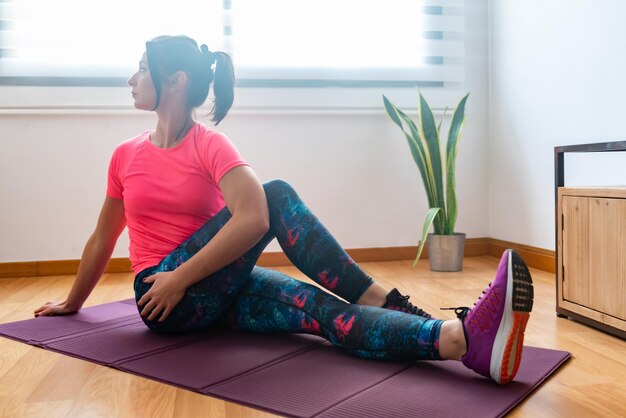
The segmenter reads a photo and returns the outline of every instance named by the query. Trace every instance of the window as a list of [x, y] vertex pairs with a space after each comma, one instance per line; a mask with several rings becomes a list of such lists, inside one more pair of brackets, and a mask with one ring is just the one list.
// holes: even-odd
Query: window
[[[311, 85], [366, 85], [373, 83], [404, 84], [442, 85], [445, 81], [461, 81], [463, 77], [460, 61], [462, 54], [461, 40], [462, 16], [444, 16], [442, 6], [425, 6], [424, 3], [442, 3], [411, 0], [364, 1], [360, 0], [332, 0], [298, 1], [289, 0], [239, 1], [234, 0], [230, 11], [233, 30], [231, 35], [234, 55], [243, 79], [272, 81], [276, 84], [305, 86]], [[267, 10], [278, 11], [268, 14]]]
[[103, 2], [76, 0], [0, 0], [0, 86], [125, 86], [127, 78], [134, 71], [147, 39], [163, 34], [186, 34], [216, 50], [224, 50], [234, 57], [238, 88], [316, 88], [320, 87], [393, 88], [421, 87], [452, 88], [460, 86], [464, 80], [464, 0], [204, 0], [179, 0], [175, 2], [155, 0], [110, 0]]
[[0, 15], [2, 19], [0, 26], [0, 76], [5, 79], [4, 84], [85, 84], [94, 85], [113, 84], [124, 85], [128, 76], [134, 72], [145, 46], [145, 41], [159, 35], [184, 33], [199, 39], [216, 38], [219, 30], [217, 18], [210, 19], [222, 10], [215, 2], [205, 1], [178, 0], [174, 2], [149, 0], [110, 0], [103, 2], [76, 0], [10, 0], [0, 2]]

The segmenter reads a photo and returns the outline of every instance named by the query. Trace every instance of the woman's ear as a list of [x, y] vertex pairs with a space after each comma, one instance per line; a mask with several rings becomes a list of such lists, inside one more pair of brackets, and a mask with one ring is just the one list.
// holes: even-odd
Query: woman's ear
[[167, 83], [170, 87], [175, 88], [182, 88], [186, 87], [187, 82], [188, 78], [186, 73], [182, 71], [177, 71], [177, 72], [170, 76]]

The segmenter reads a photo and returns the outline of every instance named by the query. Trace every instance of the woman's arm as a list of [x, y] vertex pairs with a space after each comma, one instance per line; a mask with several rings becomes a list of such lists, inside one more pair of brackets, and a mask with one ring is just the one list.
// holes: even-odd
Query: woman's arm
[[71, 290], [66, 300], [62, 302], [48, 302], [35, 311], [35, 316], [40, 316], [72, 313], [80, 310], [83, 304], [99, 280], [110, 258], [118, 239], [126, 224], [123, 200], [116, 199], [106, 196], [96, 227], [85, 246], [81, 259], [77, 275]]
[[200, 250], [186, 262], [175, 270], [181, 282], [186, 288], [233, 262], [258, 243], [269, 229], [269, 215], [265, 193], [254, 171], [249, 166], [239, 166], [225, 174], [219, 184], [226, 203], [232, 217], [216, 235]]
[[145, 281], [154, 283], [152, 287], [137, 303], [143, 307], [141, 314], [152, 320], [160, 316], [159, 320], [163, 321], [184, 295], [184, 291], [190, 286], [235, 261], [255, 245], [269, 229], [269, 215], [265, 193], [254, 171], [249, 166], [239, 166], [227, 172], [220, 181], [219, 185], [232, 217], [210, 241], [192, 257], [172, 272], [162, 272], [148, 277]]

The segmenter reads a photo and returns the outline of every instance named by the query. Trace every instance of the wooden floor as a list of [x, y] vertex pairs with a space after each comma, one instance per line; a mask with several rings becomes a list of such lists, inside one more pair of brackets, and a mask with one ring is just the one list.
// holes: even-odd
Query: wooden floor
[[[0, 417], [265, 417], [273, 415], [170, 386], [10, 340], [0, 337]], [[556, 318], [554, 275], [542, 271], [531, 269], [535, 285], [535, 299], [534, 310], [526, 332], [526, 344], [570, 351], [574, 357], [511, 413], [510, 417], [626, 417], [626, 342], [571, 320]], [[428, 271], [428, 261], [422, 261], [416, 270], [411, 270], [409, 261], [364, 263], [363, 268], [384, 286], [395, 287], [413, 295], [412, 300], [428, 311], [442, 318], [453, 318], [451, 311], [437, 311], [442, 306], [471, 305], [494, 275], [498, 260], [488, 256], [466, 258], [463, 271], [458, 273], [437, 273]], [[35, 308], [50, 299], [63, 300], [74, 278], [69, 276], [0, 279], [0, 323], [30, 318]], [[132, 276], [128, 274], [109, 274], [104, 277], [87, 302], [88, 306], [132, 297]], [[294, 267], [277, 268], [298, 278], [304, 278]]]

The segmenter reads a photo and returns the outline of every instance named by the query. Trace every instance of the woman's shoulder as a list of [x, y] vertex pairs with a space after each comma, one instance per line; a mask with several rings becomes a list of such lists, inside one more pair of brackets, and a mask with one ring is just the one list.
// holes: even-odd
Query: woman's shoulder
[[195, 129], [197, 129], [197, 133], [195, 136], [198, 140], [203, 141], [210, 141], [216, 139], [227, 139], [227, 136], [222, 132], [212, 128], [201, 122], [196, 122]]
[[236, 165], [247, 164], [240, 154], [236, 147], [224, 133], [211, 128], [201, 123], [198, 123], [194, 129], [198, 129], [194, 135], [197, 154], [201, 163], [205, 168], [215, 179], [219, 179], [223, 173], [224, 169], [231, 168]]
[[149, 140], [149, 136], [151, 131], [146, 131], [138, 135], [127, 139], [117, 145], [115, 149], [114, 154], [126, 153], [135, 151], [141, 144], [145, 143], [146, 140]]
[[196, 148], [202, 153], [210, 152], [209, 153], [215, 152], [216, 149], [221, 149], [225, 147], [230, 148], [235, 146], [225, 133], [214, 129], [202, 123], [197, 123], [195, 127], [196, 131], [194, 137], [194, 141], [196, 144]]

